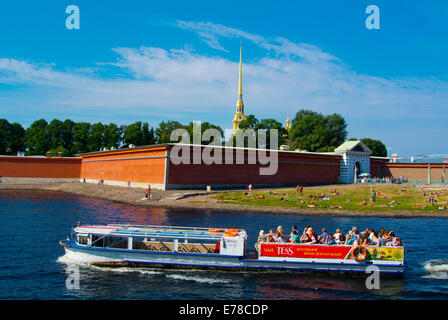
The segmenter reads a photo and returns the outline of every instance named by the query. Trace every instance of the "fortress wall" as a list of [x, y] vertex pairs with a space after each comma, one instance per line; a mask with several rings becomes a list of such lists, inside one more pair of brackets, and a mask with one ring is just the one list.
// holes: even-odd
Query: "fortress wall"
[[77, 181], [79, 180], [81, 165], [81, 158], [77, 157], [33, 157], [0, 156], [0, 175], [2, 182], [16, 182], [20, 183], [37, 182]]

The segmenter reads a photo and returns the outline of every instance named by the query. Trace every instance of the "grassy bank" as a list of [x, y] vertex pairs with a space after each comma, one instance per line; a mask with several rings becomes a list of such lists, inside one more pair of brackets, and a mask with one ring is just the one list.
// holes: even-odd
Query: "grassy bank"
[[[343, 185], [319, 187], [305, 187], [303, 197], [296, 198], [295, 189], [273, 189], [270, 195], [268, 190], [254, 190], [251, 195], [245, 195], [245, 191], [215, 191], [208, 193], [203, 190], [172, 190], [168, 191], [154, 190], [152, 199], [143, 201], [144, 189], [103, 185], [75, 183], [48, 183], [30, 184], [0, 183], [0, 192], [15, 192], [19, 190], [34, 190], [57, 191], [139, 206], [193, 210], [217, 210], [222, 212], [231, 211], [242, 211], [254, 213], [288, 214], [320, 216], [371, 217], [389, 217], [398, 218], [421, 217], [448, 217], [448, 210], [438, 210], [438, 206], [448, 206], [448, 191], [442, 189], [436, 190], [425, 188], [425, 192], [438, 192], [434, 206], [425, 201], [429, 197], [422, 197], [420, 189], [396, 186], [384, 186], [376, 187], [375, 191], [380, 191], [376, 202], [363, 206], [358, 203], [365, 199], [368, 204], [371, 192], [369, 187], [364, 185]], [[329, 196], [329, 200], [316, 199], [317, 207], [308, 207], [313, 199], [309, 196], [315, 196], [322, 192]], [[332, 195], [331, 191], [335, 189], [341, 195]], [[395, 200], [398, 204], [389, 204]]]
[[[305, 209], [310, 211], [323, 209], [356, 211], [367, 212], [373, 211], [377, 212], [398, 211], [429, 212], [445, 212], [448, 216], [448, 210], [442, 210], [438, 208], [448, 206], [448, 189], [429, 187], [424, 188], [407, 186], [373, 186], [376, 196], [376, 201], [372, 201], [372, 192], [370, 186], [362, 185], [354, 185], [352, 186], [333, 186], [304, 188], [302, 195], [297, 196], [295, 189], [282, 189], [258, 191], [254, 190], [250, 194], [248, 191], [228, 192], [224, 192], [213, 196], [214, 201], [238, 205], [249, 205], [259, 207], [279, 207]], [[435, 203], [428, 202], [432, 192], [435, 200]]]

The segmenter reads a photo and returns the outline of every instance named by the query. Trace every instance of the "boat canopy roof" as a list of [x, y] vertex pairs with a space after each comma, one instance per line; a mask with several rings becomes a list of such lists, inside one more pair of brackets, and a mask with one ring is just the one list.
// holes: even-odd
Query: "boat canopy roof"
[[[234, 230], [236, 229], [214, 228], [182, 227], [166, 226], [135, 225], [108, 224], [103, 226], [99, 225], [77, 226], [73, 231], [77, 233], [82, 233], [106, 235], [128, 237], [132, 236], [139, 237], [170, 238], [185, 239], [220, 240], [228, 230]], [[246, 234], [245, 230], [238, 229], [237, 234], [246, 238]]]

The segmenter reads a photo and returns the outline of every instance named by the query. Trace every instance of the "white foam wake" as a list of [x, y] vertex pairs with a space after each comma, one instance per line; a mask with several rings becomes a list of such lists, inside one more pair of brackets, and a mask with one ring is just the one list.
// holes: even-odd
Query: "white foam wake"
[[214, 284], [217, 283], [228, 283], [232, 280], [226, 279], [219, 279], [209, 278], [201, 276], [190, 276], [175, 274], [167, 274], [166, 277], [169, 278], [177, 280], [188, 281], [192, 281], [202, 283]]
[[423, 265], [424, 269], [430, 274], [425, 275], [424, 278], [431, 278], [444, 280], [448, 280], [448, 260], [446, 259], [437, 259], [435, 260], [430, 260], [424, 263]]

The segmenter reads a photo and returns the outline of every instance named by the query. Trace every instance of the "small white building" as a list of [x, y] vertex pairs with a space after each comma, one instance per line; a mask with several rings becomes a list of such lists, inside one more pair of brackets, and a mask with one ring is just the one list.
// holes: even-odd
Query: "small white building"
[[370, 156], [372, 152], [362, 141], [357, 140], [353, 141], [347, 141], [335, 149], [334, 153], [341, 155], [340, 172], [339, 183], [352, 183], [356, 182], [356, 178], [362, 173], [370, 173]]

